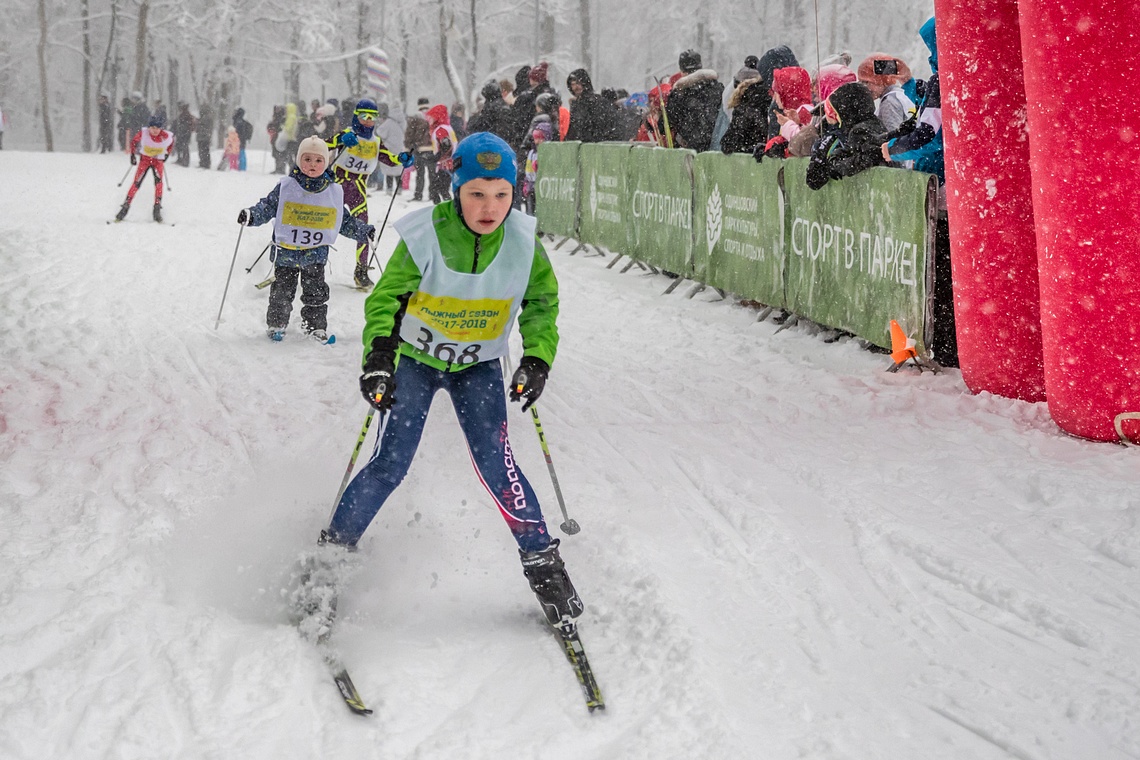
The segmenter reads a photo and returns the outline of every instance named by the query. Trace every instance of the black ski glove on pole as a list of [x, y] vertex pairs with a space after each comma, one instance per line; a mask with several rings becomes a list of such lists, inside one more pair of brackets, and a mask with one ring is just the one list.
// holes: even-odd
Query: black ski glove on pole
[[525, 399], [521, 411], [527, 411], [537, 400], [543, 391], [550, 367], [544, 360], [533, 356], [524, 356], [511, 381], [509, 399], [516, 402]]
[[359, 379], [361, 392], [367, 402], [378, 411], [383, 412], [390, 410], [396, 401], [395, 393], [396, 385], [394, 378], [395, 368], [395, 342], [390, 338], [378, 337], [373, 340], [372, 349], [365, 360], [362, 374]]

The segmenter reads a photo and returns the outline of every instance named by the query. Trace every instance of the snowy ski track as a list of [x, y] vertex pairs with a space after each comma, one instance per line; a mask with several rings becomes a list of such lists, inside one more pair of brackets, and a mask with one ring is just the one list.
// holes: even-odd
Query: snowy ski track
[[[604, 268], [605, 259], [550, 250], [562, 288], [561, 349], [539, 407], [568, 507], [583, 532], [563, 540], [563, 555], [587, 606], [581, 632], [609, 708], [592, 716], [522, 577], [512, 539], [474, 474], [448, 400], [438, 398], [412, 471], [362, 541], [363, 567], [343, 596], [339, 645], [373, 718], [348, 713], [316, 655], [285, 622], [280, 592], [291, 563], [323, 526], [367, 408], [357, 391], [363, 294], [351, 290], [351, 242], [343, 238], [331, 259], [330, 348], [297, 337], [299, 302], [284, 344], [264, 337], [266, 260], [243, 272], [269, 239], [269, 227], [245, 230], [220, 329], [213, 328], [238, 230], [236, 214], [274, 186], [255, 151], [248, 175], [172, 167], [163, 226], [150, 221], [149, 178], [124, 224], [107, 225], [124, 196], [124, 156], [0, 152], [0, 335], [4, 359], [0, 379], [0, 758], [456, 758], [725, 759], [1056, 760], [1140, 758], [1140, 474], [1136, 450], [1068, 439], [1040, 406], [966, 392], [959, 373], [887, 375], [888, 359], [846, 342], [826, 345], [803, 326], [784, 331], [712, 293], [662, 296], [665, 278]], [[529, 417], [512, 408], [513, 443], [556, 535], [562, 519]], [[380, 248], [384, 262], [397, 240], [389, 225]], [[373, 197], [373, 223], [381, 220], [387, 198]], [[393, 220], [413, 206], [404, 195], [394, 205]]]

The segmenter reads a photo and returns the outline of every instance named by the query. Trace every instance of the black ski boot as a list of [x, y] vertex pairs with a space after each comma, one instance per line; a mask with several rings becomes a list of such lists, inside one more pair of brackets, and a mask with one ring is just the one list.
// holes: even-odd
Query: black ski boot
[[124, 202], [124, 203], [115, 217], [115, 221], [118, 222], [122, 221], [126, 216], [129, 210], [130, 206], [129, 202]]
[[546, 549], [538, 552], [525, 552], [520, 549], [520, 557], [524, 572], [543, 609], [545, 615], [550, 625], [559, 629], [567, 625], [572, 625], [571, 620], [580, 616], [584, 610], [584, 606], [572, 584], [564, 568], [564, 563], [558, 551], [560, 540], [554, 539]]
[[153, 215], [154, 221], [161, 223], [163, 221], [161, 213], [161, 207], [159, 203], [155, 203], [153, 210]]
[[322, 644], [328, 639], [336, 616], [338, 593], [357, 565], [351, 559], [354, 548], [335, 543], [331, 540], [326, 531], [322, 531], [316, 548], [302, 555], [294, 572], [294, 583], [290, 593], [290, 603], [292, 618], [303, 637], [314, 643]]
[[368, 265], [357, 263], [354, 273], [354, 280], [357, 288], [363, 290], [370, 291], [374, 284], [368, 276]]

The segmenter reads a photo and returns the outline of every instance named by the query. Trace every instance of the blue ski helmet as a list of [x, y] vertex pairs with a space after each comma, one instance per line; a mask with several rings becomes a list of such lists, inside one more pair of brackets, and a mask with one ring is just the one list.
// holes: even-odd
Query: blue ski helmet
[[359, 100], [356, 104], [354, 114], [359, 115], [372, 115], [374, 118], [378, 112], [377, 104], [373, 100], [366, 98]]
[[[369, 139], [372, 137], [376, 121], [378, 121], [378, 109], [375, 101], [367, 98], [357, 101], [352, 118], [352, 128], [355, 133]], [[364, 126], [360, 121], [360, 117], [371, 117], [373, 120], [373, 126]]]
[[456, 193], [463, 184], [473, 179], [482, 178], [496, 178], [508, 180], [513, 188], [516, 183], [517, 166], [515, 153], [503, 139], [489, 132], [476, 132], [461, 140], [454, 150], [453, 157], [452, 190]]

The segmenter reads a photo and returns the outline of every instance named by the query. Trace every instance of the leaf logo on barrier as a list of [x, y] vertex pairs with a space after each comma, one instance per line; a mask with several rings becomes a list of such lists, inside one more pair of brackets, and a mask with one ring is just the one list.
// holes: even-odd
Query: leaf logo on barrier
[[592, 217], [596, 218], [597, 207], [598, 203], [596, 174], [591, 173], [591, 178], [589, 204]]
[[721, 234], [723, 217], [721, 196], [718, 184], [714, 186], [706, 205], [706, 231], [708, 250], [710, 255], [718, 242]]

